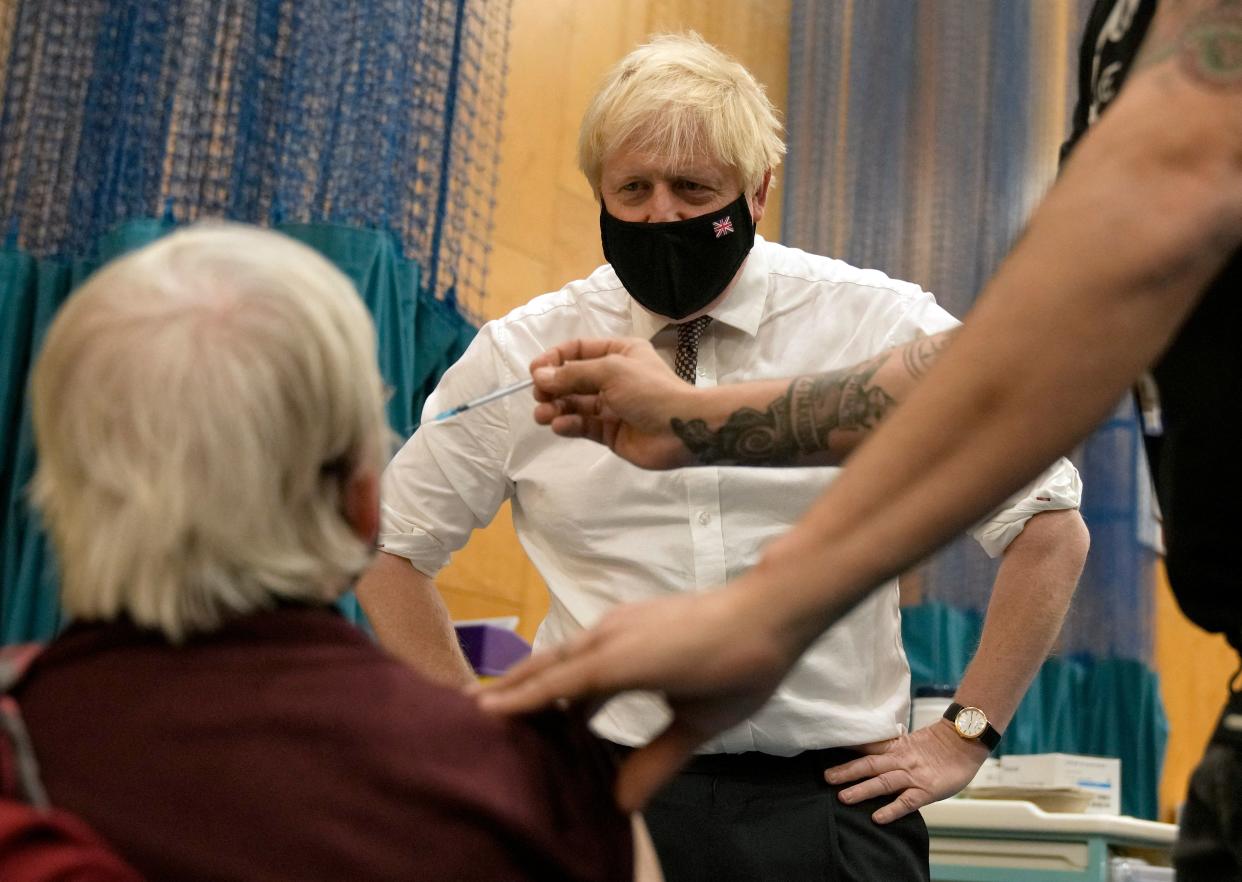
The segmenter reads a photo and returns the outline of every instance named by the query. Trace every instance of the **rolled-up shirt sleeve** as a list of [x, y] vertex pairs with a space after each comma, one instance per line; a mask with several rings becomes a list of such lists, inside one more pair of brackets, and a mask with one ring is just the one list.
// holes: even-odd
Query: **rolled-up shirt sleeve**
[[[509, 408], [500, 402], [441, 422], [422, 425], [406, 442], [387, 467], [382, 480], [379, 546], [386, 552], [406, 558], [420, 571], [431, 577], [447, 564], [452, 553], [464, 545], [472, 531], [489, 523], [513, 489], [505, 470], [510, 444]], [[424, 419], [516, 380], [496, 349], [494, 324], [485, 325], [460, 359], [445, 374], [423, 409]]]
[[1063, 456], [1031, 483], [1010, 497], [1004, 505], [969, 531], [972, 536], [990, 557], [996, 558], [1001, 555], [1016, 536], [1020, 534], [1029, 519], [1040, 512], [1054, 510], [1077, 509], [1081, 506], [1082, 485], [1078, 470]]

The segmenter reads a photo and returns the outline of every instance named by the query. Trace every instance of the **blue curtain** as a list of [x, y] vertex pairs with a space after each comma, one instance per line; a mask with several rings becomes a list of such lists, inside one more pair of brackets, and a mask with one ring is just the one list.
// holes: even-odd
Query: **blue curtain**
[[[105, 261], [199, 217], [222, 217], [273, 226], [321, 251], [354, 281], [379, 327], [380, 367], [393, 392], [388, 417], [402, 437], [414, 431], [425, 395], [470, 341], [482, 301], [509, 21], [508, 0], [165, 0], [22, 0], [0, 12], [0, 463], [0, 641], [44, 640], [58, 629], [55, 563], [25, 496], [34, 461], [26, 388], [31, 364], [52, 316], [78, 283]], [[347, 597], [343, 608], [360, 619], [356, 602]]]
[[[1037, 3], [980, 3], [975, 0], [794, 0], [783, 237], [790, 244], [919, 283], [959, 318], [965, 315], [1056, 174], [1058, 148], [1067, 133], [1075, 80], [1077, 43], [1090, 4], [1085, 0], [1041, 0]], [[1057, 651], [1027, 696], [1000, 749], [1011, 752], [1065, 751], [1122, 757], [1124, 811], [1141, 817], [1156, 817], [1158, 776], [1168, 728], [1151, 666], [1154, 553], [1142, 542], [1150, 527], [1145, 466], [1131, 405], [1123, 401], [1112, 418], [1072, 455], [1084, 479], [1083, 514], [1093, 536], [1088, 563]], [[902, 581], [911, 589], [903, 627], [916, 685], [955, 684], [978, 641], [978, 624], [997, 567], [971, 540], [959, 540]]]

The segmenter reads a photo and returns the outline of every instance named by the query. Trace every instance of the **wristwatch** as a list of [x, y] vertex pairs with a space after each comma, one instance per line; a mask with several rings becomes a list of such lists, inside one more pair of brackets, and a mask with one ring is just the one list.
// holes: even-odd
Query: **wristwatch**
[[964, 739], [981, 743], [990, 751], [995, 749], [1001, 739], [1001, 733], [990, 724], [985, 713], [979, 708], [954, 702], [949, 705], [944, 714], [944, 718], [952, 723], [957, 734]]

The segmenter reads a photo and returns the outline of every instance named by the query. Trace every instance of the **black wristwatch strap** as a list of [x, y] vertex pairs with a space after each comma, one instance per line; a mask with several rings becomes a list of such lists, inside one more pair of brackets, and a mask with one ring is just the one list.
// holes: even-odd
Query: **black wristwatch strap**
[[987, 747], [989, 751], [994, 750], [999, 743], [1002, 736], [1000, 732], [992, 726], [990, 722], [986, 723], [983, 732], [974, 739], [968, 739], [957, 730], [955, 723], [957, 715], [966, 707], [960, 703], [954, 702], [949, 705], [944, 714], [944, 718], [954, 725], [955, 731], [958, 731], [959, 736], [967, 740], [975, 740]]

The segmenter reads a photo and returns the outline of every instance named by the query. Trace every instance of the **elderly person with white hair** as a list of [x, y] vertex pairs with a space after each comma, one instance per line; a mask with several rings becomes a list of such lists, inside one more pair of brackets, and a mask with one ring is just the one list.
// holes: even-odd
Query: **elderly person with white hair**
[[[385, 472], [379, 559], [357, 589], [378, 634], [395, 652], [447, 682], [461, 684], [469, 677], [431, 579], [452, 554], [510, 498], [517, 535], [549, 587], [551, 603], [536, 646], [564, 645], [621, 603], [710, 589], [738, 578], [757, 562], [763, 544], [785, 532], [835, 476], [835, 469], [757, 469], [738, 467], [766, 455], [795, 455], [771, 448], [782, 420], [832, 435], [838, 460], [907, 393], [957, 322], [915, 285], [769, 242], [755, 235], [784, 146], [773, 107], [749, 71], [694, 35], [659, 37], [635, 49], [609, 73], [582, 120], [578, 161], [598, 200], [605, 266], [486, 325], [428, 402], [430, 414], [524, 378], [533, 359], [570, 338], [641, 338], [687, 382], [701, 386], [839, 370], [905, 345], [890, 372], [843, 374], [806, 401], [815, 413], [754, 412], [717, 444], [717, 467], [645, 472], [585, 440], [563, 440], [535, 423], [529, 398], [519, 395], [416, 432]], [[963, 788], [986, 758], [1056, 636], [1086, 553], [1077, 473], [1064, 461], [973, 531], [989, 553], [1004, 556], [980, 648], [955, 699], [987, 715], [978, 731], [959, 732], [948, 720], [909, 734], [910, 672], [902, 647], [896, 582], [863, 603], [812, 647], [773, 697], [745, 722], [715, 737], [647, 807], [647, 819], [668, 880], [925, 879], [929, 876], [927, 831], [915, 809]], [[605, 705], [592, 724], [623, 755], [643, 746], [626, 764], [680, 761], [688, 747], [659, 736], [669, 717], [658, 696], [630, 694]], [[871, 781], [857, 760], [882, 751], [895, 771]], [[630, 774], [618, 795], [627, 806], [645, 799], [644, 778]]]
[[64, 611], [72, 623], [39, 657], [17, 693], [52, 803], [80, 815], [148, 878], [180, 880], [631, 879], [630, 824], [612, 805], [610, 759], [582, 726], [569, 725], [560, 714], [510, 724], [482, 715], [461, 693], [433, 684], [384, 652], [331, 606], [372, 557], [378, 521], [378, 482], [389, 444], [373, 330], [366, 308], [346, 278], [312, 250], [274, 232], [223, 224], [180, 232], [105, 266], [72, 296], [51, 326], [33, 375], [33, 407], [39, 463], [33, 492], [58, 550]]

